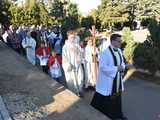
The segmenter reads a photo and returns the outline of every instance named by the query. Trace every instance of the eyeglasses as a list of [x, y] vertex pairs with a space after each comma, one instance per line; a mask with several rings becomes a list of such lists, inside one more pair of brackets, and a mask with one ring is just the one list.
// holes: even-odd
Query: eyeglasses
[[121, 43], [123, 41], [119, 40], [113, 40], [116, 42]]

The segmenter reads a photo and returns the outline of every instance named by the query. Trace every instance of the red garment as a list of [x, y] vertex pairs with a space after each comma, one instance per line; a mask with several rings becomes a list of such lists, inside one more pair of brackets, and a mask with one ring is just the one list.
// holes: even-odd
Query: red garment
[[56, 55], [55, 57], [53, 56], [49, 56], [49, 58], [47, 62], [47, 63], [49, 67], [53, 65], [55, 63]]
[[57, 59], [60, 65], [61, 63], [62, 65], [62, 56], [61, 55], [57, 55]]
[[44, 48], [40, 47], [36, 49], [36, 55], [43, 56], [44, 54], [43, 55], [43, 50], [45, 50], [47, 56], [50, 55], [50, 49], [47, 47], [42, 47]]
[[47, 63], [49, 67], [53, 65], [55, 63], [55, 59], [57, 59], [58, 63], [61, 64], [62, 64], [62, 57], [59, 55], [55, 55], [57, 56], [50, 56], [47, 62]]

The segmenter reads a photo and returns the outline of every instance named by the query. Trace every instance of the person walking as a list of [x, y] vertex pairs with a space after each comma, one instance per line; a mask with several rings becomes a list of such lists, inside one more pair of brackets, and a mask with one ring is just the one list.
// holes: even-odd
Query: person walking
[[124, 90], [123, 80], [122, 79], [123, 73], [125, 69], [125, 65], [122, 52], [120, 49], [121, 45], [121, 35], [117, 34], [112, 34], [110, 38], [111, 42], [111, 45], [103, 51], [101, 55], [100, 54], [99, 66], [99, 70], [98, 77], [96, 83], [96, 91], [92, 100], [91, 103], [92, 106], [100, 111], [113, 120], [127, 120], [122, 111], [121, 95]]

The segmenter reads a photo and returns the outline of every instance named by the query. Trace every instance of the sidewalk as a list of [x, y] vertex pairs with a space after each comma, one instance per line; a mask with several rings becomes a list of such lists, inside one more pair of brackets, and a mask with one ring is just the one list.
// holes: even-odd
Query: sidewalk
[[[63, 86], [52, 79], [37, 68], [29, 63], [26, 59], [19, 55], [11, 49], [7, 47], [7, 46], [0, 42], [0, 79], [0, 95], [2, 95], [11, 117], [15, 120], [76, 120], [109, 120], [108, 118], [98, 111], [93, 108], [82, 99], [81, 99], [74, 94]], [[8, 116], [7, 120], [11, 120]]]

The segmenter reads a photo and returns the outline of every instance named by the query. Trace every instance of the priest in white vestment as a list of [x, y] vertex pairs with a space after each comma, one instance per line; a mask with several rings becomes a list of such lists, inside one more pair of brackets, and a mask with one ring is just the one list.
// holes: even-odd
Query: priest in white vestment
[[63, 46], [62, 53], [62, 66], [64, 70], [66, 81], [68, 89], [69, 89], [75, 93], [80, 96], [82, 95], [83, 87], [83, 82], [84, 84], [83, 77], [84, 79], [82, 65], [82, 60], [81, 56], [82, 57], [80, 49], [80, 46], [76, 44], [75, 45], [74, 39], [75, 41], [75, 32], [73, 31], [69, 31], [68, 33], [67, 31], [68, 40], [65, 41], [65, 45]]
[[92, 100], [91, 104], [92, 106], [100, 111], [113, 120], [127, 120], [127, 119], [123, 114], [122, 110], [121, 95], [124, 89], [122, 77], [125, 69], [125, 65], [122, 53], [120, 49], [119, 49], [121, 46], [121, 35], [117, 34], [112, 34], [111, 37], [111, 45], [103, 51], [100, 57], [99, 64], [99, 70], [98, 77], [96, 83], [96, 91]]

